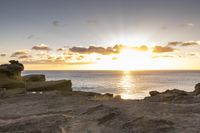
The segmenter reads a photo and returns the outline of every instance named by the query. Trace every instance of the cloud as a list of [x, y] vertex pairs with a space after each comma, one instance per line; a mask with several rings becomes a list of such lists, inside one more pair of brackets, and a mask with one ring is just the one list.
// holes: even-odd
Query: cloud
[[179, 25], [184, 28], [192, 28], [196, 25], [192, 23], [186, 23]]
[[5, 54], [0, 54], [1, 57], [5, 57], [7, 55]]
[[34, 59], [30, 60], [26, 60], [22, 61], [22, 63], [27, 64], [55, 64], [70, 65], [80, 65], [93, 64], [94, 62], [87, 61], [83, 62], [81, 61], [71, 62], [69, 61], [67, 62], [64, 60], [58, 58], [53, 60], [51, 59], [46, 59], [32, 60]]
[[[137, 51], [143, 53], [147, 51], [152, 52], [151, 58], [173, 58], [180, 57], [177, 55], [181, 55], [182, 58], [184, 54], [184, 53], [188, 55], [184, 57], [189, 57], [194, 58], [195, 54], [191, 54], [189, 55], [188, 53], [193, 51], [185, 51], [180, 48], [180, 51], [174, 51], [180, 47], [187, 48], [186, 46], [190, 46], [200, 44], [200, 42], [198, 41], [189, 41], [185, 42], [177, 41], [173, 41], [175, 42], [170, 42], [166, 45], [149, 46], [145, 45], [131, 45], [133, 46], [120, 44], [106, 47], [92, 45], [88, 47], [68, 47], [70, 48], [63, 47], [50, 51], [51, 50], [48, 45], [42, 44], [37, 45], [33, 46], [31, 51], [29, 50], [19, 50], [15, 52], [10, 57], [14, 57], [25, 63], [30, 64], [62, 64], [73, 65], [78, 64], [76, 65], [85, 64], [91, 64], [100, 62], [104, 60], [108, 61], [107, 60], [116, 62], [119, 58], [118, 54], [125, 49], [130, 49], [133, 53]], [[95, 55], [90, 55], [93, 53], [98, 53]], [[173, 47], [175, 46], [180, 46], [178, 47]], [[174, 52], [172, 53], [167, 53], [169, 52]], [[163, 53], [161, 54], [158, 53]]]
[[64, 48], [58, 48], [57, 51], [60, 52], [67, 50]]
[[184, 42], [175, 41], [174, 42], [170, 42], [166, 45], [171, 46], [177, 46], [183, 43]]
[[153, 49], [153, 53], [161, 53], [170, 52], [174, 52], [175, 49], [171, 47], [167, 46], [154, 46]]
[[90, 46], [88, 48], [82, 47], [74, 47], [68, 49], [72, 52], [74, 52], [82, 54], [87, 54], [96, 53], [104, 55], [106, 55], [118, 53], [118, 46], [116, 45], [113, 47], [105, 47], [107, 48], [102, 47]]
[[148, 51], [149, 48], [145, 45], [141, 45], [143, 46], [134, 47], [135, 50], [142, 51]]
[[147, 51], [149, 49], [146, 45], [136, 46], [128, 46], [120, 44], [116, 44], [118, 45], [114, 45], [113, 47], [104, 47], [90, 46], [86, 48], [87, 47], [75, 47], [69, 48], [69, 51], [72, 52], [82, 54], [89, 54], [96, 53], [104, 55], [117, 54], [122, 50], [120, 49], [127, 48], [132, 49], [138, 51]]
[[15, 52], [10, 56], [13, 57], [17, 57], [17, 58], [21, 56], [26, 56], [29, 52], [29, 50], [19, 50]]
[[23, 55], [16, 58], [21, 59], [28, 59], [32, 57], [33, 56], [27, 55]]
[[49, 46], [44, 44], [40, 44], [32, 47], [33, 50], [46, 51], [50, 51], [52, 49], [48, 47]]
[[36, 36], [33, 34], [30, 35], [26, 38], [29, 39], [33, 39], [40, 40], [41, 38], [37, 36]]
[[199, 43], [200, 42], [191, 41], [187, 42], [182, 43], [181, 47], [182, 46], [189, 46], [198, 45]]
[[52, 25], [55, 27], [63, 27], [65, 25], [63, 24], [59, 21], [56, 20], [52, 22]]
[[200, 44], [200, 42], [198, 41], [192, 41], [182, 42], [176, 41], [174, 42], [170, 42], [166, 45], [171, 46], [192, 46]]

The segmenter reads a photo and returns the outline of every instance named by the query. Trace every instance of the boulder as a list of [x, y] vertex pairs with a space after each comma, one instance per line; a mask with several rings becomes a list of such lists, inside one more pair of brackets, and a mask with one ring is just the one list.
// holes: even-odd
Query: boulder
[[162, 93], [168, 95], [182, 96], [188, 95], [188, 92], [181, 90], [175, 89], [171, 89], [173, 90], [167, 90], [164, 92]]
[[22, 70], [23, 72], [24, 68], [23, 64], [19, 63], [18, 61], [12, 60], [11, 59], [10, 64], [6, 64], [0, 65], [0, 93], [0, 97], [7, 97], [12, 96], [18, 94], [25, 93], [25, 82], [22, 81], [21, 72]]
[[195, 85], [195, 90], [193, 92], [195, 96], [196, 94], [196, 96], [200, 94], [200, 83], [199, 83]]
[[174, 90], [167, 90], [164, 92], [158, 93], [160, 92], [154, 91], [150, 92], [150, 97], [145, 97], [145, 100], [149, 101], [160, 102], [171, 102], [184, 100], [189, 99], [193, 98], [192, 97], [190, 94], [190, 93], [180, 90], [176, 89], [172, 89]]
[[45, 81], [46, 79], [45, 75], [39, 74], [31, 74], [33, 75], [29, 75], [23, 76], [23, 81], [28, 82], [34, 82], [41, 81]]
[[155, 96], [159, 94], [161, 94], [157, 91], [151, 91], [149, 92], [150, 96]]
[[72, 91], [72, 85], [71, 80], [59, 80], [57, 81], [48, 81], [42, 82], [44, 81], [36, 82], [27, 82], [26, 85], [26, 90], [29, 91], [46, 91], [57, 90], [68, 91]]
[[121, 98], [122, 100], [121, 95], [118, 95], [114, 96], [114, 100], [115, 99], [121, 100]]
[[0, 79], [8, 78], [10, 79], [21, 80], [21, 71], [25, 70], [24, 69], [24, 68], [23, 64], [19, 63], [18, 61], [13, 60], [9, 61], [10, 63], [11, 64], [6, 64], [0, 65]]

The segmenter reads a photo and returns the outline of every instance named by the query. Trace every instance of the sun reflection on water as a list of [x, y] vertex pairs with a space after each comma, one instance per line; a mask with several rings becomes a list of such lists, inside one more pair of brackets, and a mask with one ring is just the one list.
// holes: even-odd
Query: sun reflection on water
[[136, 89], [136, 84], [135, 86], [136, 81], [133, 73], [130, 72], [132, 71], [123, 71], [123, 74], [121, 78], [119, 83], [120, 89], [119, 95], [120, 95], [122, 99], [141, 99], [141, 97], [140, 93], [137, 93], [135, 87]]

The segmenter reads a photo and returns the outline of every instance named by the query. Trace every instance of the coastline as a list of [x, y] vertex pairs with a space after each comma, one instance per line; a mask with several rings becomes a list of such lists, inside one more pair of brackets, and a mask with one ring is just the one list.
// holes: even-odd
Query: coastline
[[199, 132], [200, 114], [200, 83], [195, 85], [194, 91], [188, 92], [181, 90], [175, 89], [162, 92], [154, 91], [149, 92], [150, 96], [140, 100], [122, 100], [120, 95], [115, 96], [109, 93], [103, 94], [92, 92], [73, 91], [71, 80], [46, 81], [45, 75], [31, 75], [21, 76], [21, 72], [24, 68], [22, 64], [17, 61], [10, 61], [10, 64], [0, 65], [0, 132], [5, 133], [19, 133], [23, 132], [28, 133], [75, 133], [142, 133], [180, 133], [178, 132], [194, 133]]
[[163, 132], [161, 133], [187, 132], [194, 133], [200, 130], [199, 124], [200, 122], [200, 98], [198, 95], [192, 100], [185, 101], [180, 99], [169, 101], [152, 101], [147, 99], [139, 100], [125, 100], [113, 98], [109, 96], [104, 96], [96, 93], [82, 92], [71, 92], [49, 91], [48, 92], [32, 94], [22, 94], [8, 98], [0, 99], [0, 132], [6, 132], [10, 133], [19, 132], [33, 132], [56, 133], [54, 132], [63, 133], [85, 133], [89, 132], [94, 133], [108, 132], [113, 133], [127, 133], [136, 132], [141, 133], [145, 132], [152, 133]]

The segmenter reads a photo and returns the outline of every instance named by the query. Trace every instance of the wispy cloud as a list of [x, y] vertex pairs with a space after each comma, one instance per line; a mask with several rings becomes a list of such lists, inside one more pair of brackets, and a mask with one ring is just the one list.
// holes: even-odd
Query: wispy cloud
[[17, 58], [21, 56], [27, 56], [29, 52], [29, 50], [25, 49], [23, 50], [19, 50], [15, 52], [10, 56], [12, 57], [16, 57]]
[[71, 65], [83, 65], [88, 64], [92, 64], [95, 62], [85, 61], [87, 62], [77, 61], [71, 62], [67, 62], [58, 58], [56, 59], [51, 60], [53, 59], [44, 59], [32, 60], [34, 59], [30, 60], [26, 60], [22, 61], [23, 63], [28, 64], [56, 64]]
[[55, 27], [64, 27], [65, 26], [61, 21], [55, 20], [52, 22], [52, 25]]
[[29, 59], [33, 56], [29, 55], [21, 55], [23, 56], [19, 56], [16, 58], [21, 59]]
[[62, 52], [66, 50], [66, 48], [58, 48], [57, 50], [58, 52]]
[[196, 25], [192, 23], [184, 23], [180, 25], [181, 27], [186, 28], [192, 28]]
[[153, 53], [160, 53], [173, 52], [175, 51], [175, 49], [171, 47], [167, 46], [154, 46], [153, 49]]
[[50, 51], [52, 49], [48, 47], [49, 46], [44, 44], [40, 44], [32, 47], [33, 50], [46, 51]]
[[83, 54], [87, 54], [96, 53], [104, 55], [115, 54], [119, 52], [116, 46], [112, 47], [105, 47], [107, 48], [94, 46], [89, 46], [88, 48], [82, 47], [73, 47], [68, 49], [72, 52], [74, 52]]
[[189, 41], [185, 42], [175, 41], [174, 42], [170, 42], [166, 45], [171, 46], [192, 46], [199, 45], [200, 43], [200, 41]]
[[5, 54], [0, 54], [1, 57], [5, 57], [7, 55]]
[[30, 35], [26, 38], [29, 39], [33, 39], [40, 40], [41, 38], [33, 34]]

